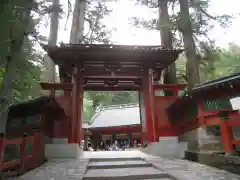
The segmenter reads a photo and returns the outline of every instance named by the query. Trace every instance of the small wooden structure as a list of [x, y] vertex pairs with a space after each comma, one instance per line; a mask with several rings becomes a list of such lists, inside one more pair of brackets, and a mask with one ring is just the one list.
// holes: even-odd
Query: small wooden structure
[[230, 98], [237, 97], [240, 93], [240, 74], [233, 74], [233, 75], [207, 82], [199, 85], [191, 91], [186, 93], [179, 99], [173, 102], [167, 110], [168, 112], [169, 118], [172, 123], [177, 129], [179, 134], [181, 134], [195, 129], [202, 126], [219, 126], [221, 131], [222, 139], [223, 146], [226, 153], [232, 153], [236, 151], [235, 145], [240, 144], [240, 140], [235, 140], [232, 131], [232, 127], [240, 126], [240, 122], [239, 120], [240, 116], [239, 111], [233, 110], [230, 102]]
[[[63, 111], [54, 98], [48, 97], [39, 97], [39, 98], [18, 104], [10, 106], [8, 116], [6, 127], [6, 134], [0, 134], [0, 166], [1, 170], [16, 168], [19, 170], [19, 173], [22, 173], [28, 169], [32, 169], [39, 165], [43, 162], [45, 158], [44, 153], [44, 137], [46, 129], [46, 124], [51, 124], [50, 122], [58, 115], [63, 116]], [[14, 159], [7, 162], [5, 157], [6, 155], [6, 147], [9, 145], [16, 145], [20, 148], [19, 155], [15, 154], [13, 155], [19, 158]], [[30, 150], [30, 154], [26, 151]], [[47, 121], [49, 122], [44, 122], [44, 120]], [[18, 152], [13, 151], [17, 154]]]

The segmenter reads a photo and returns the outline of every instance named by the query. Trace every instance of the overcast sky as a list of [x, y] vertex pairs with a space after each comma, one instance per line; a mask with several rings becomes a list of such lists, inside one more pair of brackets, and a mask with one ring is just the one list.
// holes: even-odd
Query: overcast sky
[[[145, 7], [140, 6], [136, 6], [131, 0], [118, 0], [118, 3], [111, 3], [112, 12], [109, 16], [104, 19], [104, 21], [109, 28], [116, 28], [116, 30], [113, 34], [112, 39], [116, 44], [139, 45], [160, 45], [160, 37], [159, 32], [155, 31], [150, 31], [146, 29], [133, 27], [129, 22], [129, 18], [136, 16], [149, 19], [157, 17], [157, 13], [152, 10]], [[233, 19], [233, 22], [230, 28], [226, 29], [223, 29], [218, 26], [215, 27], [213, 31], [209, 32], [210, 37], [216, 40], [218, 46], [227, 47], [228, 42], [233, 42], [240, 45], [240, 17]], [[224, 13], [237, 15], [235, 14], [239, 14], [240, 0], [212, 0], [212, 4], [209, 11], [219, 14]], [[67, 28], [65, 30], [66, 18], [61, 19], [60, 23], [58, 41], [68, 43], [69, 39], [72, 17], [70, 17], [67, 24]], [[41, 29], [42, 33], [47, 36], [49, 31], [48, 27], [42, 26]], [[60, 0], [60, 2], [63, 6], [65, 12], [67, 12], [67, 0]]]

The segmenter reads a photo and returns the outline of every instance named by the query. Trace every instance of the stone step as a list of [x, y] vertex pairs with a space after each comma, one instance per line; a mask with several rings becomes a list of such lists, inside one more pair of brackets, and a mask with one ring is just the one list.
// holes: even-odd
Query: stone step
[[138, 160], [134, 160], [136, 161], [130, 160], [132, 161], [104, 161], [94, 162], [90, 162], [88, 165], [88, 169], [108, 169], [125, 168], [129, 168], [136, 167], [134, 168], [141, 167], [152, 167], [152, 164], [148, 163], [149, 162]]
[[133, 180], [137, 179], [141, 180], [146, 179], [163, 179], [163, 180], [168, 178], [170, 179], [173, 177], [167, 173], [164, 172], [153, 167], [139, 167], [137, 168], [126, 168], [106, 169], [91, 169], [87, 170], [83, 178], [83, 180], [128, 180]]
[[99, 162], [114, 161], [137, 161], [144, 160], [140, 157], [125, 157], [121, 158], [123, 157], [116, 158], [112, 157], [114, 158], [109, 157], [111, 158], [91, 158], [90, 157], [89, 162]]

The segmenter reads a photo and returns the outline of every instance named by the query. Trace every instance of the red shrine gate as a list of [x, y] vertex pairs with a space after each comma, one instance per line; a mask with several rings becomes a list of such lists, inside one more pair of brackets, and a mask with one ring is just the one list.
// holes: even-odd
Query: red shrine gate
[[[157, 83], [160, 80], [161, 72], [179, 57], [180, 50], [168, 50], [158, 46], [121, 46], [99, 45], [81, 45], [65, 44], [60, 47], [46, 47], [48, 54], [54, 62], [59, 67], [60, 83], [46, 83], [42, 82], [41, 85], [44, 90], [51, 90], [53, 96], [55, 96], [55, 90], [64, 90], [64, 94], [56, 97], [56, 98], [64, 109], [68, 119], [63, 119], [60, 121], [54, 121], [54, 125], [49, 125], [47, 135], [53, 138], [67, 138], [69, 143], [79, 143], [83, 137], [82, 123], [83, 111], [83, 95], [84, 91], [139, 91], [141, 123], [142, 125], [142, 139], [143, 143], [158, 141], [158, 136], [176, 136], [176, 133], [167, 117], [165, 109], [171, 101], [177, 98], [178, 91], [184, 89], [186, 85], [164, 85]], [[155, 96], [155, 91], [172, 90], [173, 96], [169, 97], [163, 96]]]

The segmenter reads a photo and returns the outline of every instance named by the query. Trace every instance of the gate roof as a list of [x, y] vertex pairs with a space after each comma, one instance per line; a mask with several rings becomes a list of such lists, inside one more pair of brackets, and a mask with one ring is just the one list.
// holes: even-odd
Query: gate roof
[[84, 44], [63, 44], [59, 47], [55, 46], [56, 47], [46, 46], [45, 49], [47, 50], [48, 54], [53, 60], [56, 64], [61, 65], [65, 65], [69, 66], [74, 65], [89, 65], [98, 64], [98, 65], [102, 64], [115, 63], [119, 64], [119, 63], [127, 65], [133, 64], [137, 65], [146, 63], [155, 65], [161, 67], [166, 67], [177, 59], [179, 54], [183, 50], [173, 50], [165, 49], [161, 46], [136, 46], [118, 45]]
[[[70, 71], [73, 69], [66, 67], [70, 67], [73, 65], [82, 66], [85, 70], [85, 71], [89, 70], [90, 72], [86, 73], [85, 76], [92, 74], [92, 76], [96, 75], [100, 75], [102, 71], [108, 71], [108, 68], [112, 69], [116, 69], [123, 72], [123, 74], [133, 73], [142, 68], [149, 67], [161, 70], [169, 65], [176, 60], [179, 54], [183, 50], [172, 50], [164, 49], [160, 46], [136, 46], [114, 45], [110, 45], [68, 44], [64, 44], [59, 47], [46, 47], [48, 54], [53, 60], [56, 64], [60, 65], [60, 73], [64, 71]], [[181, 106], [189, 101], [194, 99], [194, 101], [214, 98], [217, 96], [221, 96], [224, 94], [232, 96], [236, 95], [239, 85], [240, 77], [240, 73], [221, 78], [201, 84], [188, 93], [191, 98], [184, 98], [180, 99], [173, 103], [171, 107], [177, 106], [177, 104], [181, 104]], [[99, 78], [97, 79], [92, 77], [88, 77], [99, 82]], [[217, 91], [220, 87], [223, 91]], [[137, 77], [140, 74], [135, 73]], [[101, 71], [100, 69], [104, 69]], [[125, 78], [122, 79], [126, 80]]]
[[[63, 44], [59, 47], [55, 46], [45, 46], [45, 49], [50, 57], [54, 62], [55, 64], [59, 65], [59, 70], [61, 82], [65, 77], [65, 82], [70, 82], [73, 69], [72, 67], [76, 66], [80, 67], [82, 72], [82, 76], [86, 78], [90, 78], [97, 77], [103, 80], [107, 77], [113, 77], [112, 73], [114, 73], [114, 76], [123, 78], [129, 77], [133, 78], [140, 77], [143, 70], [149, 68], [153, 69], [156, 73], [158, 78], [163, 69], [169, 66], [173, 62], [177, 59], [182, 50], [173, 50], [165, 49], [160, 46], [138, 46], [116, 45], [88, 44]], [[101, 78], [101, 76], [105, 78]]]

